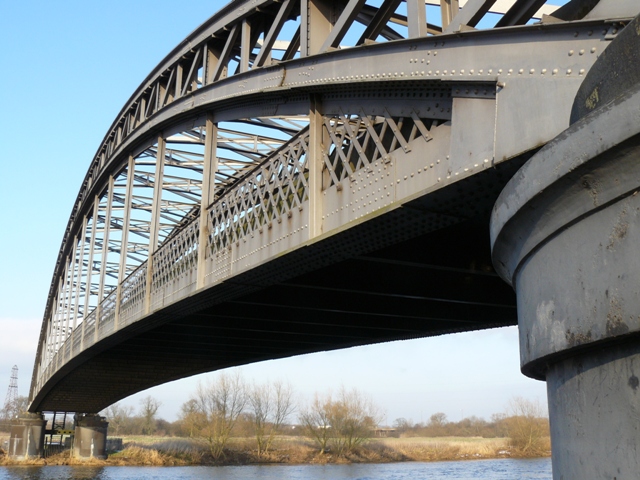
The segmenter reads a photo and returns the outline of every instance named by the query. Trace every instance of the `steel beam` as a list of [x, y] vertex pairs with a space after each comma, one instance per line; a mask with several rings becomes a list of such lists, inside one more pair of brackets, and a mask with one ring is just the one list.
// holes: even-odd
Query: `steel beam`
[[[84, 350], [85, 331], [86, 323], [86, 317], [90, 312], [91, 289], [93, 274], [93, 265], [97, 228], [97, 224], [99, 212], [99, 204], [100, 200], [97, 194], [94, 198], [93, 206], [90, 247], [88, 260], [85, 305], [85, 317], [82, 323], [82, 338], [81, 349]], [[96, 303], [99, 304], [99, 298]]]
[[240, 74], [249, 70], [249, 64], [250, 56], [252, 48], [251, 40], [252, 34], [252, 28], [251, 24], [248, 19], [244, 19], [241, 26], [240, 55], [239, 70]]
[[114, 330], [118, 331], [121, 304], [122, 298], [122, 286], [127, 274], [127, 256], [129, 237], [129, 231], [131, 214], [133, 190], [135, 171], [135, 158], [130, 155], [126, 172], [126, 186], [124, 204], [123, 222], [122, 229], [120, 247], [120, 253], [116, 293], [116, 301], [114, 325]]
[[164, 175], [165, 153], [166, 142], [163, 136], [159, 135], [157, 141], [156, 165], [154, 179], [153, 198], [150, 228], [147, 264], [146, 289], [144, 313], [149, 313], [151, 308], [151, 296], [153, 273], [153, 256], [158, 246], [158, 234], [160, 223], [162, 192], [162, 188]]
[[378, 36], [379, 36], [386, 26], [391, 16], [392, 16], [402, 0], [384, 0], [380, 7], [375, 14], [370, 20], [367, 26], [359, 39], [356, 43], [356, 45], [361, 45], [367, 40], [375, 41]]
[[407, 10], [408, 34], [409, 38], [417, 38], [427, 36], [427, 20], [424, 0], [406, 0]]
[[[84, 258], [84, 254], [86, 246], [86, 240], [88, 220], [85, 215], [82, 221], [82, 227], [80, 243], [80, 253], [78, 261], [79, 266], [76, 287], [76, 293], [74, 307], [75, 314], [73, 324], [74, 333], [78, 325], [79, 313], [80, 305], [79, 301], [80, 297], [80, 293], [83, 287], [85, 288], [85, 296], [88, 294], [86, 286], [88, 284], [86, 278], [83, 282]], [[82, 315], [86, 315], [86, 310], [84, 310]]]
[[208, 237], [212, 234], [209, 228], [209, 209], [215, 198], [215, 176], [218, 170], [217, 146], [218, 136], [218, 128], [213, 120], [213, 116], [209, 115], [206, 120], [206, 124], [204, 160], [204, 165], [200, 211], [198, 247], [197, 282], [197, 288], [202, 288], [205, 284], [206, 266]]
[[301, 6], [300, 41], [301, 57], [307, 57], [319, 53], [326, 39], [331, 32], [333, 23], [332, 20], [333, 11], [332, 4], [325, 0], [301, 0]]
[[211, 76], [212, 83], [226, 76], [225, 73], [228, 67], [228, 63], [240, 32], [241, 28], [237, 25], [234, 25], [229, 33], [223, 49], [219, 57]]
[[452, 33], [461, 30], [464, 26], [475, 27], [478, 23], [497, 1], [495, 0], [468, 0], [457, 15], [453, 16], [450, 22], [445, 27], [443, 24], [443, 33]]
[[355, 19], [366, 0], [350, 0], [347, 4], [336, 22], [327, 38], [320, 48], [318, 53], [322, 53], [327, 51], [332, 48], [337, 48]]
[[262, 46], [253, 64], [254, 68], [263, 66], [270, 57], [272, 48], [284, 24], [288, 18], [294, 6], [295, 0], [284, 0], [281, 5], [276, 16], [271, 24], [269, 30], [265, 36]]

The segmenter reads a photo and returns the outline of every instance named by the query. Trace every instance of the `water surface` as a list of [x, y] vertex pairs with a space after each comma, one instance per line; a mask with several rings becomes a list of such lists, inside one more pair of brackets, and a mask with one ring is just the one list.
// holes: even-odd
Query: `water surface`
[[501, 459], [427, 463], [413, 462], [382, 464], [320, 465], [280, 465], [208, 467], [204, 466], [174, 467], [123, 467], [57, 466], [35, 467], [0, 467], [0, 480], [123, 480], [127, 479], [154, 480], [199, 480], [204, 479], [227, 480], [246, 480], [250, 479], [267, 480], [551, 480], [551, 460], [547, 458], [527, 460]]

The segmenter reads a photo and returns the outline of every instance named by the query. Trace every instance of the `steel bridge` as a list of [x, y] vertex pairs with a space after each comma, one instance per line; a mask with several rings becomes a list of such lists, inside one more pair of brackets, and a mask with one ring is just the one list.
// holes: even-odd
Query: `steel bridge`
[[640, 9], [635, 1], [573, 0], [560, 7], [538, 0], [427, 0], [392, 0], [235, 0], [220, 10], [168, 54], [127, 101], [104, 137], [82, 183], [63, 238], [44, 315], [30, 393], [30, 411], [96, 412], [128, 395], [171, 380], [234, 365], [335, 348], [517, 324], [516, 295], [492, 268], [488, 220], [497, 197], [516, 171], [542, 147], [569, 127], [573, 101], [592, 66]]

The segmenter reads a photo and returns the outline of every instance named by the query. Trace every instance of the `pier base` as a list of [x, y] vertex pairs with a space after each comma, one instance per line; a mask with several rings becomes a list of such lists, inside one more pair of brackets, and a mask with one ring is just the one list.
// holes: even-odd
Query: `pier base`
[[12, 425], [10, 434], [9, 447], [8, 452], [10, 457], [18, 459], [25, 459], [31, 457], [39, 457], [43, 456], [44, 439], [46, 422], [43, 415], [37, 413], [33, 414], [25, 413], [19, 417], [16, 425]]
[[580, 119], [531, 158], [506, 186], [495, 205], [491, 223], [493, 258], [496, 271], [516, 289], [522, 372], [531, 377], [546, 380], [551, 428], [553, 475], [554, 480], [587, 479], [637, 479], [640, 471], [640, 83]]
[[[565, 479], [577, 478], [622, 479], [638, 478], [640, 474], [640, 390], [638, 377], [640, 373], [640, 344], [628, 344], [578, 355], [552, 365], [546, 375], [550, 411], [553, 461], [554, 472], [561, 473]], [[563, 478], [556, 474], [555, 478]]]
[[106, 459], [106, 444], [108, 423], [105, 418], [95, 414], [76, 414], [75, 421], [74, 454], [75, 458], [91, 458]]

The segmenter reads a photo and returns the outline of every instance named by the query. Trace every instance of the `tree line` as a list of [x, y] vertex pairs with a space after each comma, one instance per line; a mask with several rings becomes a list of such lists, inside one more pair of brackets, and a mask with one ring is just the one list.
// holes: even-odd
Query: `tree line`
[[109, 420], [110, 436], [145, 434], [184, 436], [195, 439], [206, 445], [214, 460], [222, 458], [230, 437], [254, 437], [258, 456], [263, 456], [269, 452], [277, 435], [303, 435], [313, 439], [317, 444], [321, 453], [331, 450], [339, 454], [348, 453], [370, 437], [381, 419], [379, 411], [370, 398], [356, 390], [341, 389], [335, 394], [316, 395], [313, 401], [306, 405], [298, 406], [291, 384], [282, 381], [260, 384], [247, 384], [239, 374], [232, 375], [222, 374], [207, 383], [200, 383], [196, 390], [181, 407], [178, 420], [170, 424], [156, 416], [160, 403], [151, 397], [142, 398], [137, 414], [133, 407], [114, 404], [101, 413]]
[[435, 413], [425, 422], [416, 423], [406, 418], [395, 419], [390, 427], [379, 428], [383, 418], [382, 412], [369, 396], [355, 389], [340, 388], [336, 393], [316, 394], [310, 402], [297, 402], [291, 385], [282, 381], [259, 384], [247, 384], [240, 375], [221, 374], [207, 383], [200, 383], [195, 391], [181, 407], [178, 420], [169, 422], [157, 417], [159, 402], [151, 397], [142, 398], [137, 413], [133, 407], [114, 404], [101, 413], [108, 418], [110, 435], [160, 435], [190, 437], [205, 445], [214, 459], [222, 458], [231, 437], [254, 438], [258, 456], [268, 454], [277, 435], [305, 436], [314, 442], [320, 453], [331, 452], [341, 455], [350, 453], [375, 435], [403, 437], [509, 437], [513, 448], [523, 454], [537, 454], [549, 432], [548, 419], [539, 405], [521, 398], [513, 399], [504, 413], [494, 414], [489, 421], [473, 416], [455, 422], [449, 421], [444, 413]]
[[489, 421], [475, 416], [468, 417], [456, 422], [448, 420], [446, 414], [439, 412], [431, 415], [427, 422], [414, 423], [410, 420], [403, 418], [396, 419], [393, 423], [393, 428], [390, 435], [398, 437], [459, 437], [510, 438], [510, 445], [522, 455], [538, 454], [545, 444], [542, 440], [550, 436], [549, 421], [543, 409], [539, 404], [517, 396], [509, 402], [505, 412], [493, 414]]
[[[298, 402], [292, 385], [282, 381], [249, 384], [237, 373], [219, 375], [208, 382], [201, 383], [182, 406], [177, 420], [171, 423], [159, 417], [158, 413], [161, 403], [150, 395], [142, 399], [137, 407], [115, 403], [100, 413], [108, 419], [110, 436], [150, 435], [188, 437], [206, 446], [214, 460], [222, 458], [231, 437], [253, 438], [258, 456], [269, 454], [277, 435], [302, 436], [312, 439], [320, 453], [332, 452], [341, 455], [350, 453], [376, 434], [399, 437], [509, 437], [511, 446], [523, 455], [540, 453], [545, 438], [549, 437], [549, 424], [543, 409], [537, 404], [521, 398], [513, 399], [505, 412], [492, 415], [489, 421], [473, 416], [457, 421], [449, 421], [443, 412], [432, 414], [428, 421], [415, 423], [411, 419], [397, 418], [392, 422], [391, 427], [379, 428], [383, 418], [382, 412], [369, 396], [355, 389], [340, 388], [336, 393], [317, 394], [308, 402]], [[10, 426], [27, 407], [27, 397], [18, 397], [16, 403], [0, 410], [0, 431], [9, 431]]]
[[9, 432], [12, 424], [14, 423], [18, 416], [28, 408], [28, 398], [25, 396], [17, 396], [15, 400], [4, 405], [0, 411], [0, 431]]

